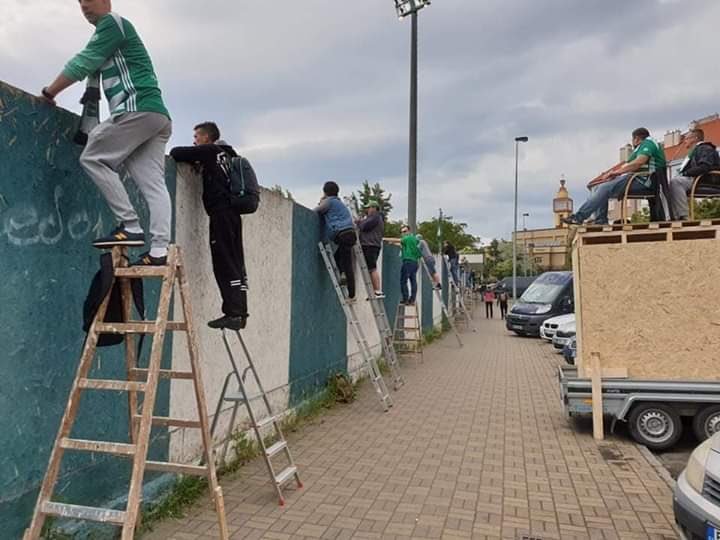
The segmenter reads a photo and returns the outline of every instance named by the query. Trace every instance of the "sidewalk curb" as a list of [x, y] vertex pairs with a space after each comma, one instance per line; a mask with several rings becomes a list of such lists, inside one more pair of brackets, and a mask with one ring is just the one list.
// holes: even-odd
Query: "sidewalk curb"
[[[676, 482], [672, 477], [669, 472], [655, 455], [643, 445], [635, 443], [636, 447], [646, 460], [648, 463], [668, 486], [671, 490], [671, 492], [674, 491]], [[680, 530], [676, 523], [670, 523], [678, 534], [679, 539], [685, 540], [685, 537]]]

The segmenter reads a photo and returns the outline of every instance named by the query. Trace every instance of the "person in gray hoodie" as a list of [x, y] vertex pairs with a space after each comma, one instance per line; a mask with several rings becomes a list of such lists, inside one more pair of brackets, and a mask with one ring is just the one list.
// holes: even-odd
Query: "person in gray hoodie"
[[704, 141], [704, 133], [702, 129], [696, 128], [689, 131], [685, 138], [686, 147], [690, 149], [687, 157], [681, 166], [680, 176], [672, 178], [669, 183], [670, 191], [670, 202], [673, 218], [677, 220], [687, 220], [689, 215], [689, 208], [688, 193], [695, 177], [706, 174], [712, 170], [720, 170], [720, 157], [714, 144]]
[[440, 291], [442, 287], [440, 282], [440, 278], [436, 270], [436, 262], [427, 242], [420, 233], [416, 235], [419, 242], [420, 250], [422, 254], [423, 260], [431, 276], [433, 283], [433, 287]]
[[384, 219], [377, 201], [370, 199], [365, 207], [366, 215], [357, 221], [357, 226], [359, 233], [359, 240], [370, 275], [376, 297], [383, 298], [385, 294], [382, 292], [380, 275], [377, 268], [377, 263], [382, 247], [384, 231]]

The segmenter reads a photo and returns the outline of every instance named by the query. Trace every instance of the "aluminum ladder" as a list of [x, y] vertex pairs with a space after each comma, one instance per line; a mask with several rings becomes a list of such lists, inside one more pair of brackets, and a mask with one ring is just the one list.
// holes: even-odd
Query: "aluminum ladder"
[[454, 312], [456, 307], [459, 308], [463, 316], [468, 327], [472, 329], [474, 333], [476, 330], [472, 325], [472, 317], [467, 309], [464, 301], [463, 294], [459, 286], [455, 281], [451, 271], [449, 261], [443, 256], [442, 258], [447, 274], [449, 284], [454, 296]]
[[323, 242], [318, 243], [319, 248], [324, 262], [334, 288], [344, 312], [352, 333], [362, 357], [370, 379], [383, 407], [386, 412], [393, 406], [393, 402], [384, 379], [357, 317], [354, 303], [348, 302], [347, 289], [339, 283], [339, 274], [331, 247]]
[[[232, 368], [226, 377], [217, 405], [210, 432], [214, 435], [223, 405], [227, 403], [233, 403], [230, 420], [224, 441], [222, 452], [219, 457], [220, 465], [224, 466], [234, 424], [240, 405], [244, 404], [269, 474], [277, 492], [280, 506], [286, 505], [281, 486], [294, 477], [298, 489], [303, 487], [297, 468], [281, 428], [280, 422], [282, 415], [276, 415], [274, 412], [240, 331], [234, 331], [248, 365], [241, 372], [228, 337], [228, 331], [222, 329], [223, 340]], [[250, 403], [261, 399], [265, 409], [265, 417], [258, 420]], [[283, 454], [287, 463], [281, 471], [277, 473], [273, 461], [273, 457]], [[248, 373], [251, 374], [257, 388], [257, 394], [249, 395], [246, 380]], [[272, 442], [267, 444], [261, 430], [272, 424], [273, 433], [270, 438]], [[237, 390], [231, 390], [230, 385], [234, 379], [237, 384]]]
[[435, 295], [441, 307], [443, 313], [455, 335], [460, 347], [462, 347], [463, 343], [454, 321], [454, 318], [450, 316], [447, 306], [443, 299], [441, 290], [436, 288], [433, 284], [432, 276], [424, 259], [420, 258], [420, 262], [423, 268]]
[[[380, 297], [376, 296], [369, 270], [359, 241], [352, 247], [360, 268], [368, 300], [370, 302], [374, 319], [377, 325], [378, 331], [383, 349], [383, 354], [393, 380], [394, 389], [397, 390], [405, 383], [399, 369], [399, 364], [395, 348], [393, 344], [393, 330], [390, 325], [387, 315], [384, 302], [384, 296]], [[346, 198], [345, 202], [349, 209], [353, 218], [354, 223], [357, 219], [357, 213], [354, 198]]]

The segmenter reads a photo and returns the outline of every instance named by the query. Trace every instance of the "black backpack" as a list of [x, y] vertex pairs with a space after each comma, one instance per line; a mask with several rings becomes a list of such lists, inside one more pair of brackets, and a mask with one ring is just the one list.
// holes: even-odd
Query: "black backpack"
[[[110, 290], [113, 278], [112, 253], [103, 253], [100, 257], [100, 268], [93, 278], [83, 308], [83, 330], [87, 333], [104, 299]], [[117, 281], [113, 286], [105, 317], [104, 322], [125, 322], [123, 316], [121, 286]], [[145, 310], [142, 278], [130, 280], [133, 299], [137, 311], [144, 320]], [[97, 346], [101, 347], [117, 345], [124, 341], [124, 334], [103, 333], [99, 336]]]
[[257, 210], [260, 200], [260, 190], [256, 175], [249, 161], [245, 158], [241, 156], [232, 156], [225, 152], [218, 154], [218, 164], [225, 174], [228, 189], [230, 193], [232, 207], [237, 210], [240, 214], [252, 214]]

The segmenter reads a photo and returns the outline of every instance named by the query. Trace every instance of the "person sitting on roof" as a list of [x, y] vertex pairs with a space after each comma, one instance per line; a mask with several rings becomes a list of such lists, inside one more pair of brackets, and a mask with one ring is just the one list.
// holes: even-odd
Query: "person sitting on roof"
[[650, 137], [649, 131], [645, 128], [637, 128], [632, 133], [632, 142], [633, 150], [626, 163], [620, 164], [601, 175], [598, 180], [602, 182], [579, 209], [574, 214], [562, 219], [563, 223], [574, 225], [581, 224], [595, 214], [594, 224], [608, 224], [608, 202], [610, 198], [618, 198], [624, 191], [628, 180], [636, 173], [640, 171], [647, 171], [647, 175], [634, 177], [629, 193], [634, 194], [642, 194], [654, 189], [649, 175], [657, 171], [664, 171], [666, 164], [665, 154], [660, 144]]
[[720, 157], [714, 144], [704, 140], [704, 133], [702, 129], [696, 128], [689, 131], [683, 140], [690, 152], [682, 164], [678, 176], [671, 179], [669, 184], [670, 190], [670, 202], [674, 219], [687, 221], [689, 214], [689, 207], [688, 194], [695, 177], [704, 175], [711, 171], [720, 169]]

